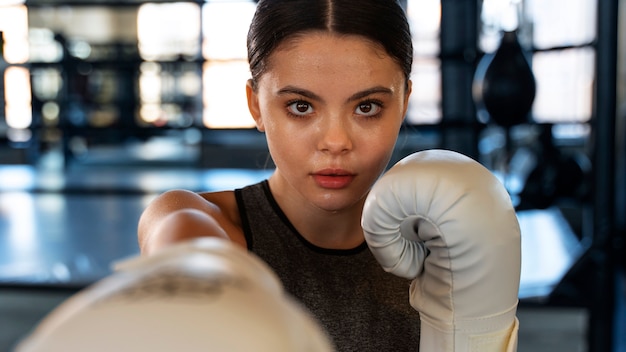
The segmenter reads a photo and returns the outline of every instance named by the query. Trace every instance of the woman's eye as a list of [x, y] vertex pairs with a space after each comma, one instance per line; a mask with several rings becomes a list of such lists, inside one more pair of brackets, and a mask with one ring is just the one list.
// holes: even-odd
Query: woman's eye
[[302, 101], [296, 101], [289, 104], [288, 107], [289, 112], [296, 115], [303, 116], [309, 114], [313, 112], [313, 108], [312, 107], [309, 103]]
[[369, 116], [373, 116], [377, 115], [380, 111], [381, 109], [381, 105], [377, 103], [373, 102], [363, 102], [358, 105], [356, 109], [356, 113], [360, 115]]

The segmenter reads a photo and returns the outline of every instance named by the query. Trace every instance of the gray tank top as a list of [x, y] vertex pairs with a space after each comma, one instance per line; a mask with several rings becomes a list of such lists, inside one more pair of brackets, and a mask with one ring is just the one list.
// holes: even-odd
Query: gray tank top
[[324, 249], [313, 245], [300, 235], [280, 208], [272, 195], [267, 181], [235, 190], [237, 202], [248, 247], [253, 252], [268, 263], [279, 276], [288, 292], [305, 305], [317, 318], [327, 331], [339, 351], [380, 352], [417, 351], [419, 346], [420, 316], [409, 304], [408, 294], [410, 282], [383, 271], [369, 250], [366, 243], [349, 250]]

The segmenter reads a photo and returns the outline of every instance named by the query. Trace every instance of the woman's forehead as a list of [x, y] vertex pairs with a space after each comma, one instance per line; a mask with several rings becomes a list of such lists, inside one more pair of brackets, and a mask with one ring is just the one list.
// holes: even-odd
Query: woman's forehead
[[325, 70], [347, 70], [354, 69], [363, 74], [370, 71], [379, 71], [384, 70], [390, 72], [401, 71], [401, 67], [387, 53], [382, 46], [361, 36], [353, 35], [341, 35], [324, 32], [309, 32], [308, 34], [296, 36], [278, 46], [270, 56], [267, 63], [267, 71], [271, 70], [285, 72], [291, 70], [304, 70], [308, 72], [317, 71], [321, 73]]
[[405, 78], [401, 67], [392, 58], [379, 48], [357, 36], [321, 36], [315, 37], [309, 36], [277, 50], [272, 54], [268, 68], [259, 80], [259, 84], [272, 91], [279, 91], [286, 86], [297, 87], [308, 90], [322, 96], [332, 94], [337, 97], [376, 87], [384, 87], [393, 92], [400, 92], [405, 85]]
[[381, 55], [387, 55], [383, 45], [364, 36], [353, 34], [344, 34], [323, 30], [312, 30], [308, 31], [305, 31], [286, 37], [282, 42], [278, 44], [274, 50], [274, 52], [284, 50], [297, 50], [299, 46], [319, 42], [348, 42], [359, 43], [363, 45], [368, 46], [373, 50], [380, 51]]

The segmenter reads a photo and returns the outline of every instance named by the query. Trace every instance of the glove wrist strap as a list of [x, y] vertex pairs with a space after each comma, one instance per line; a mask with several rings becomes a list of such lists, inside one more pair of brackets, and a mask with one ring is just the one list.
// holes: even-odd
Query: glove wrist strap
[[515, 315], [517, 304], [510, 309], [498, 315], [467, 320], [458, 320], [453, 324], [446, 324], [429, 318], [421, 313], [420, 351], [444, 351], [467, 352], [500, 351], [516, 352], [519, 323]]

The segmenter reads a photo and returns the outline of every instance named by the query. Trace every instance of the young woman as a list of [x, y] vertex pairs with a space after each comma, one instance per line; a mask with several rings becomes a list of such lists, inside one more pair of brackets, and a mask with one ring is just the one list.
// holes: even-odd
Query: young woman
[[411, 88], [412, 45], [409, 28], [403, 9], [395, 0], [260, 0], [248, 36], [248, 57], [252, 76], [246, 86], [249, 109], [258, 129], [265, 133], [271, 156], [276, 166], [275, 171], [268, 180], [242, 189], [200, 194], [182, 190], [165, 192], [149, 205], [139, 221], [138, 234], [142, 253], [151, 254], [169, 244], [200, 236], [219, 236], [243, 246], [267, 262], [281, 279], [287, 291], [301, 301], [315, 316], [327, 331], [339, 351], [415, 351], [419, 345], [419, 314], [409, 306], [408, 293], [409, 281], [385, 273], [370, 252], [364, 240], [360, 221], [366, 194], [388, 165], [406, 111]]

